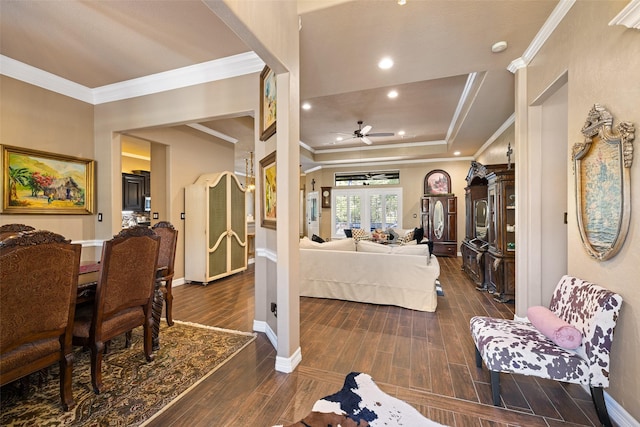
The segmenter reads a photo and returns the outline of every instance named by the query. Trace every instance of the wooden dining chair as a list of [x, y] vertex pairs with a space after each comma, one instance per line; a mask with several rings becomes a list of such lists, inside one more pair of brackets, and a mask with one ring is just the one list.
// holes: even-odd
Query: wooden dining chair
[[36, 229], [31, 226], [23, 224], [11, 223], [13, 224], [5, 224], [0, 227], [0, 240], [4, 240], [5, 238], [21, 233], [19, 232], [32, 231]]
[[68, 411], [74, 404], [71, 385], [73, 360], [72, 345], [72, 334], [81, 250], [81, 245], [71, 243], [62, 236], [48, 231], [30, 231], [0, 241], [0, 385], [4, 385], [59, 362], [60, 372], [60, 395], [63, 408]]
[[173, 299], [172, 290], [172, 282], [174, 275], [174, 265], [178, 236], [178, 232], [170, 222], [165, 221], [161, 221], [151, 226], [154, 231], [161, 239], [158, 261], [158, 268], [156, 278], [156, 286], [163, 292], [165, 304], [166, 318], [167, 323], [170, 327], [174, 324], [172, 316], [172, 303]]
[[141, 226], [123, 230], [112, 239], [104, 242], [101, 260], [101, 270], [96, 288], [94, 304], [79, 306], [76, 310], [73, 334], [73, 345], [89, 346], [91, 353], [91, 367], [92, 385], [95, 393], [99, 394], [103, 388], [101, 370], [103, 354], [106, 342], [139, 326], [143, 326], [144, 336], [144, 353], [147, 361], [152, 361], [154, 357], [152, 353], [152, 303], [160, 238], [149, 228]]

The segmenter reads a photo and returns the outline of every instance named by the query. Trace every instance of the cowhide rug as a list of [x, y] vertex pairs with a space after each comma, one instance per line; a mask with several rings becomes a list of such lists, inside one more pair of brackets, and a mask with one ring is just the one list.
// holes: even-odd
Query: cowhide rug
[[316, 401], [310, 414], [298, 422], [285, 427], [325, 427], [330, 426], [339, 427], [413, 426], [437, 427], [443, 425], [426, 418], [413, 407], [405, 402], [389, 395], [380, 390], [368, 374], [353, 372], [347, 375], [343, 388], [339, 392]]

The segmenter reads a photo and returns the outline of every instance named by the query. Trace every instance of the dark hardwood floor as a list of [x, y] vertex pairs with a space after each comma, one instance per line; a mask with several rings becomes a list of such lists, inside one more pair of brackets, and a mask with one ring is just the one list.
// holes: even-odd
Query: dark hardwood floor
[[[294, 373], [286, 374], [275, 371], [275, 351], [264, 334], [190, 392], [150, 422], [150, 426], [267, 426], [292, 423], [304, 417], [317, 399], [340, 390], [346, 374], [352, 371], [369, 373], [383, 390], [411, 404], [427, 417], [449, 426], [594, 426], [597, 419], [590, 396], [579, 386], [517, 375], [501, 375], [503, 408], [492, 407], [488, 370], [476, 368], [474, 346], [469, 331], [469, 319], [476, 314], [512, 318], [514, 305], [495, 302], [489, 294], [476, 291], [472, 283], [461, 270], [460, 258], [439, 258], [444, 295], [438, 298], [438, 308], [434, 314], [393, 307], [311, 298], [301, 298], [301, 339], [302, 361]], [[253, 322], [253, 265], [248, 271], [215, 282], [206, 287], [190, 284], [174, 288], [174, 319], [250, 332]]]

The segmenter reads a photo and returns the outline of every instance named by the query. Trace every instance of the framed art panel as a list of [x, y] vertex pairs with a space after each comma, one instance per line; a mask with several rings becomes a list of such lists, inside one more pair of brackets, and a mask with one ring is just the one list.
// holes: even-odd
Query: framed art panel
[[260, 140], [265, 141], [276, 133], [276, 115], [277, 111], [276, 106], [276, 96], [277, 92], [276, 87], [276, 77], [273, 71], [266, 65], [260, 75], [260, 88], [261, 92], [260, 109]]
[[277, 209], [276, 200], [277, 202], [276, 192], [277, 188], [276, 165], [276, 151], [268, 155], [260, 161], [261, 193], [261, 225], [266, 228], [276, 229]]
[[613, 128], [613, 116], [601, 105], [595, 104], [588, 114], [586, 122], [582, 129], [584, 142], [574, 144], [572, 152], [574, 168], [577, 222], [584, 248], [591, 257], [600, 261], [609, 259], [617, 254], [623, 245], [629, 228], [631, 208], [630, 169], [633, 158], [633, 149], [632, 144], [635, 134], [634, 124], [623, 121]]
[[449, 175], [446, 171], [437, 169], [430, 172], [425, 176], [424, 185], [424, 195], [442, 195], [451, 193], [451, 179]]
[[4, 145], [2, 149], [3, 197], [3, 213], [28, 214], [92, 214], [94, 210], [94, 204], [95, 190], [94, 185], [95, 161], [93, 160]]

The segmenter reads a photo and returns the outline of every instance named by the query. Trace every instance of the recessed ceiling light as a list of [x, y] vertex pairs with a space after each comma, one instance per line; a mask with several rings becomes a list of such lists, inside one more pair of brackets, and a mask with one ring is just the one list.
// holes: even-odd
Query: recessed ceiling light
[[398, 92], [394, 90], [390, 90], [392, 91], [388, 92], [387, 96], [392, 99], [397, 97], [398, 96]]
[[405, 135], [405, 131], [404, 130], [400, 130], [398, 133], [399, 136], [403, 136]]
[[338, 137], [337, 136], [336, 141], [338, 141], [338, 142], [343, 140], [343, 138], [342, 137]]
[[461, 154], [460, 151], [456, 151], [453, 153], [455, 156], [459, 156]]
[[408, 0], [397, 0], [397, 4], [400, 5], [405, 5], [407, 1]]
[[311, 109], [311, 105], [307, 102], [303, 104], [302, 105], [302, 109], [307, 110]]
[[381, 69], [390, 69], [394, 64], [393, 60], [389, 57], [384, 57], [386, 58], [381, 59], [379, 63], [378, 62], [378, 67]]
[[495, 43], [494, 43], [491, 48], [492, 52], [497, 53], [504, 51], [507, 47], [508, 45], [506, 41], [500, 41]]

